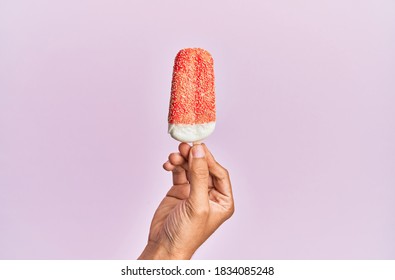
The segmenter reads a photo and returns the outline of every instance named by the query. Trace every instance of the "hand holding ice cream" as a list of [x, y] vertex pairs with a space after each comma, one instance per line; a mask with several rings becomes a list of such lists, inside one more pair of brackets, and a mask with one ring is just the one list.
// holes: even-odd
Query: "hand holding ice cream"
[[192, 147], [182, 142], [179, 146], [179, 153], [173, 153], [169, 155], [169, 159], [163, 166], [165, 170], [173, 172], [173, 185], [168, 192], [156, 211], [152, 221], [147, 245], [139, 259], [190, 259], [199, 246], [226, 220], [234, 213], [234, 202], [229, 175], [226, 169], [216, 162], [213, 156], [204, 144], [197, 144]]
[[173, 153], [169, 155], [169, 159], [163, 166], [165, 170], [172, 172], [173, 184], [156, 211], [151, 224], [148, 243], [139, 259], [190, 259], [199, 246], [227, 219], [233, 214], [234, 210], [233, 196], [228, 171], [219, 165], [205, 145], [200, 143], [214, 131], [216, 119], [213, 60], [208, 51], [198, 48], [180, 50], [175, 59], [168, 119], [168, 131], [172, 137], [180, 142], [194, 142], [193, 146], [183, 143], [179, 144], [179, 153]]

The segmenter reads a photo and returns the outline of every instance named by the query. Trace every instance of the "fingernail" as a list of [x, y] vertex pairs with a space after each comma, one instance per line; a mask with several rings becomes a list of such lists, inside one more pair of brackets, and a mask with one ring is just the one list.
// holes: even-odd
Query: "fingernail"
[[205, 152], [203, 148], [199, 143], [198, 145], [194, 145], [192, 149], [192, 154], [193, 158], [203, 158], [205, 156]]

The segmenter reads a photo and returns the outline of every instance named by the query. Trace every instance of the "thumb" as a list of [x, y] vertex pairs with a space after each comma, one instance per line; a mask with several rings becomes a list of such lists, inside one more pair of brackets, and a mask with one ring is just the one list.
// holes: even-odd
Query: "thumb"
[[208, 182], [209, 174], [207, 161], [206, 161], [204, 148], [199, 144], [195, 144], [191, 149], [189, 155], [189, 164], [190, 198], [191, 202], [194, 207], [202, 209], [208, 206]]

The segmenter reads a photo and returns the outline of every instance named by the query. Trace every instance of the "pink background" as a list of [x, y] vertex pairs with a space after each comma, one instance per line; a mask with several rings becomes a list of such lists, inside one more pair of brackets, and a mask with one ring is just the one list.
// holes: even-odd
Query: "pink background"
[[349, 0], [323, 1], [139, 1], [103, 0], [35, 1], [1, 0], [0, 5], [0, 259], [135, 259], [145, 245], [152, 215], [171, 183], [170, 175], [161, 168], [169, 153], [177, 150], [177, 143], [167, 135], [167, 116], [173, 59], [179, 49], [187, 47], [201, 47], [211, 51], [215, 61], [218, 119], [216, 131], [206, 142], [218, 160], [230, 170], [236, 201], [236, 213], [196, 252], [195, 259], [395, 259], [395, 2], [390, 0], [354, 1]]

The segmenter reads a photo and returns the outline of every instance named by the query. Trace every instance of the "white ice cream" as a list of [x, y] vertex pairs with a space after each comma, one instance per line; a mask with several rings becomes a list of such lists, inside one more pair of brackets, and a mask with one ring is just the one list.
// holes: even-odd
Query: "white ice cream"
[[189, 125], [181, 124], [169, 124], [168, 128], [168, 132], [171, 136], [173, 138], [181, 142], [197, 142], [201, 141], [207, 137], [214, 131], [215, 127], [215, 122], [208, 122], [210, 123], [200, 124]]

